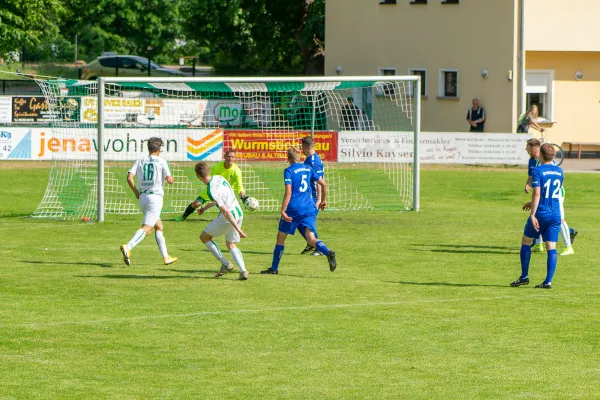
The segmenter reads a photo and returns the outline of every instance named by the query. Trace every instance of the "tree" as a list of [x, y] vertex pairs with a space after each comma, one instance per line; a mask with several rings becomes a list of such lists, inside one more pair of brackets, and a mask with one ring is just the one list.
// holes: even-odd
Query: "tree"
[[158, 62], [171, 61], [170, 53], [176, 47], [176, 39], [181, 39], [181, 19], [180, 10], [181, 0], [99, 0], [92, 2], [88, 0], [64, 0], [66, 7], [71, 11], [62, 28], [62, 33], [71, 37], [78, 33], [81, 58], [92, 59], [100, 55], [104, 51], [112, 51], [124, 54], [131, 54], [143, 56], [151, 55]]
[[57, 22], [64, 9], [59, 0], [3, 0], [0, 10], [0, 55], [4, 55], [11, 52], [19, 51], [24, 47], [28, 48], [38, 46], [42, 37], [47, 37], [58, 36], [58, 29]]
[[197, 41], [205, 51], [200, 56], [203, 61], [212, 65], [218, 73], [245, 75], [252, 74], [275, 74], [279, 75], [303, 73], [313, 75], [323, 73], [324, 13], [324, 0], [190, 0], [184, 6], [184, 14], [189, 16], [185, 26], [186, 37]]

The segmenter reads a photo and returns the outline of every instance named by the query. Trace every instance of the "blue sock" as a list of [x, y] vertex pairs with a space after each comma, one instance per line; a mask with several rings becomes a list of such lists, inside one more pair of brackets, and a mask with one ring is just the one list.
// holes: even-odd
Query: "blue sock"
[[316, 244], [316, 249], [321, 253], [327, 256], [329, 253], [330, 252], [326, 245], [322, 242], [324, 241], [318, 241]]
[[523, 245], [521, 246], [520, 255], [521, 265], [522, 271], [521, 278], [527, 278], [528, 276], [529, 265], [531, 256], [531, 247], [528, 245]]
[[276, 244], [275, 249], [274, 247], [273, 259], [272, 263], [271, 270], [278, 270], [279, 263], [283, 254], [284, 250], [284, 246]]
[[544, 282], [544, 284], [548, 284], [552, 282], [553, 275], [554, 275], [557, 263], [557, 251], [558, 250], [554, 249], [548, 251], [547, 260], [547, 276]]

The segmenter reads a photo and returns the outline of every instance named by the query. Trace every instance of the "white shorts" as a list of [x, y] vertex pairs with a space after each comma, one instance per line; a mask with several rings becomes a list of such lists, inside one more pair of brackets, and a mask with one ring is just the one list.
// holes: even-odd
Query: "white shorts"
[[[204, 230], [207, 234], [213, 237], [218, 237], [224, 235], [227, 242], [234, 243], [240, 242], [240, 238], [239, 234], [221, 212]], [[241, 218], [236, 219], [236, 222], [241, 229], [243, 217], [239, 217]]]
[[144, 215], [143, 220], [143, 224], [148, 225], [154, 227], [158, 221], [159, 221], [163, 203], [163, 196], [154, 194], [141, 194], [139, 200], [139, 205]]
[[564, 206], [564, 195], [562, 195], [559, 197], [560, 211], [561, 220], [563, 220], [565, 219]]

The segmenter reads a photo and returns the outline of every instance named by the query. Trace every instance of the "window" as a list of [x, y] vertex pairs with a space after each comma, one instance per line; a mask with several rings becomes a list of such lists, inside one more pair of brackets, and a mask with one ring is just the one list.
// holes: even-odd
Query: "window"
[[[426, 98], [427, 94], [427, 70], [422, 68], [420, 69], [409, 69], [409, 75], [417, 75], [421, 77], [421, 96]], [[412, 86], [409, 94], [412, 96]]]
[[111, 68], [117, 68], [117, 58], [115, 57], [106, 57], [98, 59], [101, 65], [101, 66]]
[[120, 68], [129, 69], [137, 69], [136, 62], [134, 59], [126, 57], [119, 57], [120, 63]]
[[443, 0], [442, 3], [443, 4], [459, 4], [459, 0]]
[[410, 3], [411, 4], [427, 4], [427, 0], [411, 0]]
[[439, 98], [459, 98], [459, 92], [458, 87], [459, 83], [458, 70], [454, 70], [440, 69], [439, 88]]
[[397, 1], [395, 0], [379, 0], [379, 3], [382, 4], [397, 4]]
[[527, 109], [532, 105], [537, 105], [539, 110], [539, 119], [541, 122], [548, 121], [552, 121], [553, 113], [553, 91], [554, 71], [540, 71], [526, 71], [526, 105]]
[[[377, 86], [377, 95], [381, 96], [383, 95], [387, 96], [391, 96], [395, 94], [397, 83], [395, 82], [380, 82]], [[380, 76], [396, 76], [396, 68], [380, 67], [378, 71]]]

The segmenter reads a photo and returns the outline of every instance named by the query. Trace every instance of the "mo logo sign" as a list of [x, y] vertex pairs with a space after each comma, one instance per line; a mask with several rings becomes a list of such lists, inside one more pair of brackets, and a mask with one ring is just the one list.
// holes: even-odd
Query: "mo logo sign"
[[231, 126], [237, 126], [241, 125], [243, 114], [243, 108], [241, 104], [233, 104], [230, 103], [226, 104], [216, 104], [214, 111], [215, 118], [219, 123]]

